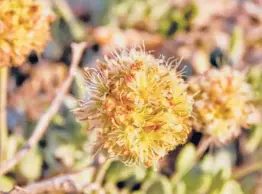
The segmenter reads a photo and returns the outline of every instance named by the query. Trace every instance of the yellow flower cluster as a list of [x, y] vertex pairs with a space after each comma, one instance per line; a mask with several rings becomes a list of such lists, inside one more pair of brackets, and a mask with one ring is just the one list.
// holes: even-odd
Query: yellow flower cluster
[[156, 165], [158, 160], [164, 156], [178, 145], [185, 143], [191, 130], [191, 126], [192, 98], [187, 93], [187, 86], [182, 78], [180, 73], [172, 66], [172, 62], [166, 61], [163, 57], [157, 58], [140, 48], [134, 48], [130, 50], [123, 50], [113, 53], [110, 59], [106, 57], [104, 62], [99, 62], [96, 69], [89, 68], [85, 70], [86, 86], [87, 97], [80, 103], [80, 107], [74, 111], [79, 120], [93, 123], [98, 136], [97, 144], [106, 150], [112, 158], [116, 158], [121, 160], [128, 165], [142, 165], [147, 167]]
[[50, 38], [49, 28], [52, 17], [49, 11], [45, 6], [41, 4], [36, 0], [0, 0], [0, 61], [0, 67], [13, 65], [17, 66], [23, 63], [25, 59], [26, 55], [28, 55], [30, 51], [34, 50], [38, 52], [42, 51], [44, 47], [46, 42]]
[[241, 127], [246, 127], [250, 124], [254, 123], [254, 117], [255, 111], [250, 101], [251, 101], [253, 97], [251, 88], [245, 79], [245, 74], [227, 66], [219, 70], [217, 69], [211, 69], [203, 75], [192, 78], [189, 83], [189, 91], [194, 97], [195, 102], [193, 108], [195, 118], [193, 124], [194, 127], [205, 134], [212, 136], [219, 143], [225, 143], [238, 135], [240, 132]]

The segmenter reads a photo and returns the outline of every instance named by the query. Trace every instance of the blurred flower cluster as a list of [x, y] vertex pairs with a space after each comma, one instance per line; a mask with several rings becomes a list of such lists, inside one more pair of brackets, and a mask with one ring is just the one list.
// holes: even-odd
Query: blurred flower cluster
[[190, 85], [189, 89], [195, 100], [194, 105], [194, 111], [195, 115], [194, 126], [195, 128], [216, 138], [219, 142], [224, 143], [234, 137], [238, 136], [242, 127], [248, 128], [248, 126], [257, 123], [256, 118], [257, 118], [255, 109], [251, 102], [254, 98], [253, 92], [251, 86], [246, 81], [245, 74], [237, 71], [229, 67], [223, 67], [221, 70], [215, 69], [210, 70], [203, 75], [199, 75], [198, 77], [192, 77], [190, 81]]

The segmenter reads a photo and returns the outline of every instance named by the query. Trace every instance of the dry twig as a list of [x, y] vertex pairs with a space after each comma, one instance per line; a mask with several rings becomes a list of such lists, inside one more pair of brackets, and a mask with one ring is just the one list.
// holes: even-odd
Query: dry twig
[[0, 176], [6, 173], [7, 172], [17, 164], [39, 141], [42, 137], [46, 131], [47, 128], [51, 120], [56, 113], [57, 113], [66, 93], [71, 85], [78, 64], [81, 58], [83, 52], [86, 46], [86, 43], [81, 43], [79, 44], [73, 44], [72, 47], [73, 51], [73, 55], [72, 62], [69, 74], [67, 78], [62, 86], [58, 92], [56, 97], [53, 101], [47, 112], [43, 115], [37, 124], [35, 128], [33, 133], [25, 145], [15, 154], [13, 158], [10, 159], [3, 162], [0, 166]]
[[196, 152], [197, 160], [198, 161], [200, 159], [208, 148], [213, 139], [211, 138], [213, 137], [203, 137], [200, 142], [197, 148], [197, 154]]
[[0, 190], [0, 194], [30, 194], [28, 191], [20, 187], [16, 186], [9, 192], [1, 192]]
[[[23, 188], [31, 194], [43, 193], [47, 192], [52, 193], [56, 193], [60, 191], [67, 193], [76, 193], [81, 192], [83, 188], [82, 187], [79, 180], [82, 176], [82, 180], [83, 179], [87, 177], [87, 175], [93, 174], [95, 170], [95, 167], [92, 166], [88, 167], [82, 171], [76, 173], [70, 174], [62, 175], [49, 179], [34, 183], [31, 184]], [[84, 184], [88, 184], [92, 185], [92, 183], [86, 183]]]
[[48, 193], [56, 193], [60, 192], [67, 193], [80, 193], [84, 191], [87, 192], [96, 191], [100, 194], [104, 194], [105, 193], [101, 186], [100, 182], [93, 182], [94, 177], [95, 178], [97, 179], [97, 173], [101, 173], [101, 171], [105, 172], [107, 168], [103, 166], [108, 167], [112, 160], [105, 162], [102, 158], [101, 162], [98, 157], [98, 161], [93, 161], [93, 163], [89, 166], [82, 170], [81, 171], [69, 174], [62, 175], [31, 184], [22, 188], [24, 189], [31, 194]]
[[7, 126], [6, 110], [7, 92], [8, 73], [8, 67], [1, 67], [0, 70], [0, 162], [4, 159], [5, 153], [6, 144], [8, 135]]

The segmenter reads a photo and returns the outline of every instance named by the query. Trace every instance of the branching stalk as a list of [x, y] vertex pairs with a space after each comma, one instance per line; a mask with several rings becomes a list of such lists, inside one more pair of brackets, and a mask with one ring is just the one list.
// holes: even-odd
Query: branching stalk
[[6, 108], [7, 98], [7, 90], [8, 72], [8, 67], [4, 67], [0, 68], [0, 162], [4, 160], [5, 156], [5, 148], [7, 144], [8, 133], [7, 124]]

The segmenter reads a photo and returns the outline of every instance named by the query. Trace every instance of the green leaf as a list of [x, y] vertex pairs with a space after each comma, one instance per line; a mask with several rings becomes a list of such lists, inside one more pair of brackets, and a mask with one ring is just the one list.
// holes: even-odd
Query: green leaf
[[212, 180], [212, 175], [210, 174], [204, 174], [202, 170], [201, 170], [199, 166], [196, 166], [191, 170], [184, 176], [183, 180], [185, 183], [188, 191], [196, 193], [206, 193], [208, 190], [211, 184]]
[[201, 169], [206, 173], [216, 175], [220, 170], [224, 178], [229, 178], [231, 174], [231, 170], [235, 162], [235, 150], [233, 150], [229, 147], [230, 148], [224, 149], [224, 148], [219, 150], [216, 154], [212, 155], [209, 154], [204, 157], [200, 164]]
[[231, 181], [226, 182], [224, 185], [220, 194], [244, 194], [239, 183], [233, 180], [229, 180]]
[[146, 193], [147, 194], [172, 194], [172, 186], [169, 180], [164, 176], [159, 175], [159, 176], [151, 180], [146, 183], [145, 184], [143, 189]]
[[216, 152], [214, 163], [214, 172], [216, 173], [221, 170], [223, 178], [229, 178], [231, 175], [231, 170], [234, 163], [234, 158], [230, 151], [227, 149], [221, 149], [217, 154]]
[[254, 104], [260, 106], [260, 110], [261, 112], [262, 98], [262, 70], [261, 65], [258, 65], [251, 68], [250, 69], [247, 75], [247, 79], [248, 83], [250, 83], [252, 87], [254, 95], [255, 95]]
[[[106, 194], [119, 194], [120, 193], [116, 185], [112, 183], [106, 183], [103, 188], [104, 188], [104, 189], [106, 192]], [[87, 188], [85, 194], [90, 194], [90, 189]]]
[[231, 59], [233, 63], [234, 64], [238, 62], [242, 58], [245, 48], [244, 37], [243, 29], [239, 27], [235, 27], [234, 29], [231, 37], [229, 51]]
[[14, 180], [11, 178], [5, 176], [1, 176], [3, 177], [0, 177], [0, 191], [8, 192], [9, 191], [13, 188], [14, 184]]
[[220, 194], [221, 190], [222, 189], [225, 182], [225, 181], [222, 175], [222, 170], [220, 170], [212, 180], [212, 181], [209, 191], [206, 193], [211, 194]]
[[83, 170], [74, 177], [74, 181], [79, 185], [83, 185], [87, 183], [88, 181], [88, 183], [91, 182], [95, 172], [95, 169], [93, 168], [88, 168], [85, 170]]
[[197, 16], [199, 11], [198, 8], [197, 4], [193, 2], [185, 6], [184, 11], [183, 9], [184, 18], [189, 21], [186, 21], [189, 23], [193, 21]]
[[13, 135], [15, 134], [11, 135], [8, 137], [8, 141], [7, 150], [8, 150], [7, 154], [7, 158], [11, 158], [18, 150], [21, 145], [23, 145], [24, 141], [23, 137], [18, 135]]
[[53, 118], [52, 120], [53, 124], [60, 126], [64, 126], [65, 124], [65, 120], [63, 116], [58, 114], [56, 114]]
[[214, 156], [213, 156], [209, 154], [208, 154], [206, 155], [205, 155], [202, 161], [201, 160], [200, 166], [203, 171], [203, 172], [208, 173], [213, 173], [214, 171]]
[[241, 183], [241, 188], [242, 188], [244, 193], [247, 194], [253, 193], [254, 189], [256, 186], [257, 180], [256, 182], [257, 178], [257, 175], [253, 174], [251, 174], [248, 176], [243, 177], [240, 183]]
[[186, 194], [187, 192], [186, 184], [183, 182], [181, 181], [179, 182], [174, 186], [173, 191], [174, 194]]
[[[77, 98], [79, 99], [83, 99], [85, 95], [86, 91], [85, 84], [85, 79], [82, 71], [78, 70], [77, 72], [76, 70], [75, 82], [74, 82], [76, 86], [76, 87], [73, 88], [74, 93], [75, 93]], [[77, 106], [75, 105], [76, 103], [74, 99], [70, 104], [72, 104], [69, 107], [73, 108]]]
[[29, 152], [28, 152], [18, 165], [18, 172], [29, 181], [33, 181], [39, 178], [41, 175], [42, 166], [43, 160], [42, 156], [38, 148], [34, 148]]
[[254, 127], [252, 131], [252, 135], [250, 136], [246, 145], [246, 149], [250, 152], [256, 151], [255, 150], [259, 145], [262, 141], [262, 124], [258, 125], [254, 126]]
[[176, 169], [179, 174], [182, 175], [186, 174], [193, 166], [195, 162], [196, 158], [196, 149], [194, 145], [190, 143], [188, 143], [181, 151], [178, 156], [176, 163]]
[[[143, 191], [134, 191], [136, 192], [132, 192], [132, 194], [147, 194]], [[115, 193], [114, 192], [114, 194], [115, 194]]]
[[109, 168], [106, 175], [106, 180], [107, 182], [116, 183], [120, 181], [126, 180], [127, 179], [132, 176], [134, 176], [136, 180], [142, 180], [145, 176], [145, 169], [144, 169], [140, 167], [131, 167], [127, 166], [120, 162], [113, 162]]

